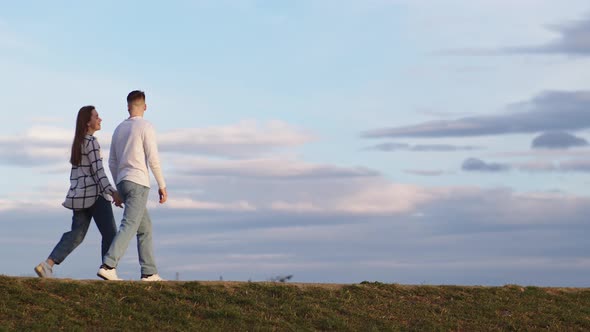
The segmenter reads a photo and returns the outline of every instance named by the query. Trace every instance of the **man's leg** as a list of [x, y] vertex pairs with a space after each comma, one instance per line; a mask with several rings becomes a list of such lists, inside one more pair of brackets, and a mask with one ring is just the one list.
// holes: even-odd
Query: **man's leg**
[[148, 212], [146, 207], [143, 217], [142, 221], [137, 232], [137, 241], [139, 261], [141, 266], [141, 275], [149, 275], [158, 274], [153, 254], [152, 229], [152, 224], [151, 219]]
[[112, 268], [116, 267], [120, 259], [126, 251], [133, 235], [137, 234], [137, 231], [143, 218], [143, 215], [146, 210], [149, 188], [139, 185], [129, 181], [123, 181], [116, 185], [124, 201], [124, 209], [123, 216], [120, 227], [107, 253], [103, 258], [103, 263]]

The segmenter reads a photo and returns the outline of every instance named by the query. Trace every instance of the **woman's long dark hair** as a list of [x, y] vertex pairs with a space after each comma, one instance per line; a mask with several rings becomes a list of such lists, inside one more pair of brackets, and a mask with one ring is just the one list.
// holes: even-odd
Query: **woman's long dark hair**
[[92, 112], [96, 107], [89, 105], [81, 108], [78, 113], [77, 117], [75, 133], [71, 149], [71, 153], [70, 162], [73, 166], [79, 166], [81, 162], [82, 152], [82, 145], [86, 134], [88, 129], [88, 122], [91, 120]]

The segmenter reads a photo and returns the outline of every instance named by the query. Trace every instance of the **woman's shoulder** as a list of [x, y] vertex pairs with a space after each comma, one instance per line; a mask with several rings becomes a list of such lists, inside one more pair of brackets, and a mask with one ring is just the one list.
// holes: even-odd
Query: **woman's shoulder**
[[100, 143], [99, 145], [98, 141], [95, 136], [91, 135], [86, 135], [84, 139], [83, 148], [85, 150], [90, 150], [99, 149], [100, 147]]

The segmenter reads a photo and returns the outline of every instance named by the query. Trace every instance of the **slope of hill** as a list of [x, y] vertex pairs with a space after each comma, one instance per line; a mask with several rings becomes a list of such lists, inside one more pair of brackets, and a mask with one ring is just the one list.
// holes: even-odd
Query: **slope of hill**
[[181, 331], [214, 330], [226, 331], [247, 330], [313, 330], [364, 331], [411, 330], [421, 331], [442, 330], [477, 331], [500, 330], [590, 330], [590, 289], [519, 287], [409, 286], [366, 282], [350, 285], [298, 284], [244, 282], [174, 282], [154, 283], [25, 278], [0, 276], [0, 330], [137, 330]]

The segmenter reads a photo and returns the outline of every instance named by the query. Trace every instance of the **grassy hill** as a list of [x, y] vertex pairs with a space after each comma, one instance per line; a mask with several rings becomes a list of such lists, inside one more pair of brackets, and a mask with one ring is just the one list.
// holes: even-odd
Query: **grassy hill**
[[298, 284], [231, 282], [167, 282], [163, 283], [117, 282], [53, 279], [20, 278], [0, 276], [0, 330], [133, 330], [184, 331], [215, 330], [224, 331], [247, 330], [312, 330], [365, 331], [412, 330], [418, 331], [447, 330], [470, 331], [517, 330], [590, 331], [590, 289], [546, 288], [512, 286], [496, 287], [428, 286], [410, 286], [366, 282], [350, 285]]

